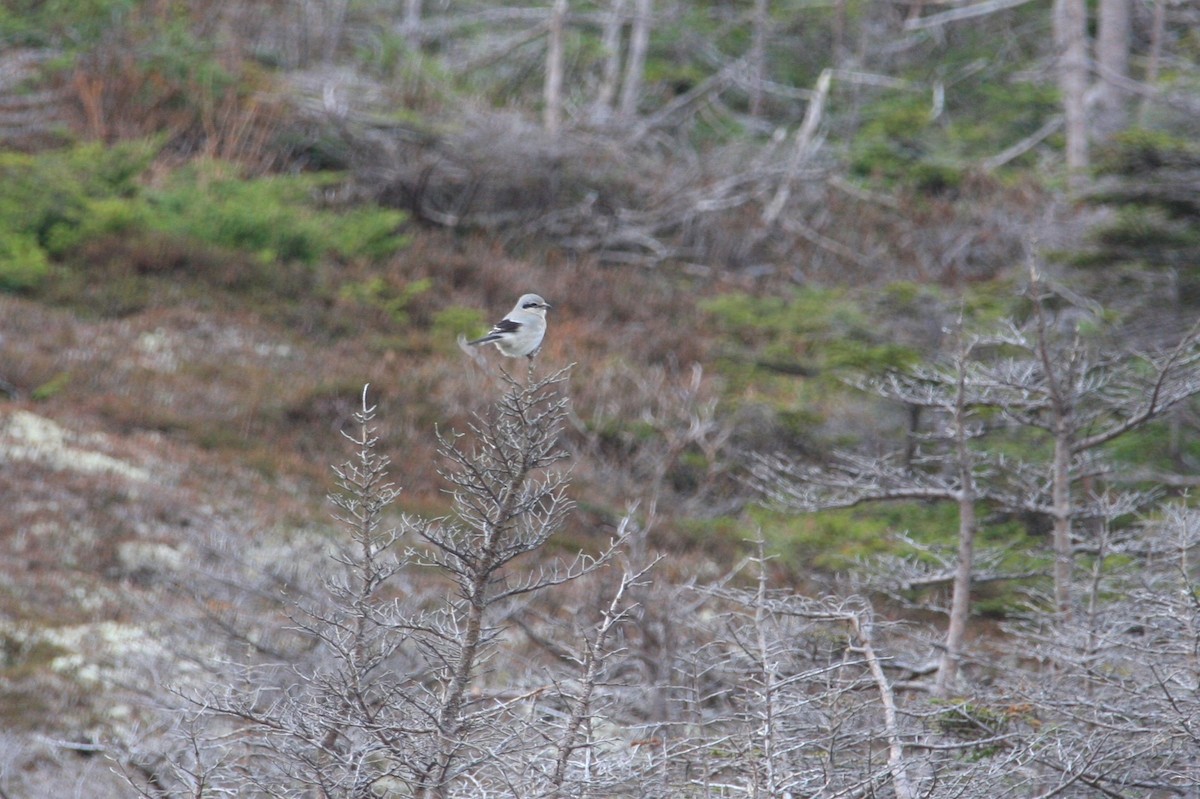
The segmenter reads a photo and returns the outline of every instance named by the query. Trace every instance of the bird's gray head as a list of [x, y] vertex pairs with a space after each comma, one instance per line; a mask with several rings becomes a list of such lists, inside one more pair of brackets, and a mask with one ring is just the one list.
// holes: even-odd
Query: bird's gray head
[[517, 309], [534, 312], [544, 315], [545, 311], [551, 307], [540, 295], [529, 293], [521, 296], [516, 305]]

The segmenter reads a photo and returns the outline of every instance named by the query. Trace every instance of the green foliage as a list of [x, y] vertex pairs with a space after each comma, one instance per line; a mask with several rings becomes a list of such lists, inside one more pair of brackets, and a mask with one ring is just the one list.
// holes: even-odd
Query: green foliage
[[996, 281], [974, 285], [961, 295], [961, 310], [966, 320], [985, 329], [993, 328], [1004, 320], [1013, 318], [1023, 300], [1010, 279]]
[[406, 214], [397, 210], [363, 205], [337, 212], [319, 211], [317, 217], [326, 229], [328, 237], [327, 250], [343, 258], [379, 261], [389, 258], [408, 244], [409, 238], [397, 231], [406, 219]]
[[976, 158], [994, 154], [1033, 133], [1060, 109], [1059, 99], [1053, 84], [1011, 80], [983, 79], [966, 84], [956, 84], [947, 111], [948, 120], [945, 129], [946, 147], [966, 158]]
[[601, 418], [589, 427], [589, 432], [604, 451], [608, 454], [622, 460], [630, 458], [635, 455], [641, 446], [649, 444], [659, 438], [660, 432], [653, 422], [643, 419], [625, 419], [615, 416]]
[[930, 99], [925, 93], [905, 92], [884, 97], [865, 109], [865, 123], [859, 128], [851, 145], [850, 166], [853, 173], [885, 183], [908, 187], [929, 195], [957, 191], [969, 166], [980, 158], [992, 155], [1033, 132], [1057, 111], [1057, 100], [1052, 89], [1030, 83], [1010, 81], [987, 81], [979, 83], [962, 83], [955, 86], [948, 106], [937, 120], [933, 117]]
[[[850, 508], [833, 509], [804, 514], [784, 513], [760, 507], [751, 508], [748, 513], [752, 524], [762, 529], [769, 551], [778, 557], [781, 566], [799, 577], [816, 571], [835, 572], [861, 568], [862, 562], [881, 555], [901, 555], [937, 565], [930, 551], [914, 551], [899, 535], [905, 535], [926, 547], [939, 551], [942, 558], [953, 560], [958, 534], [958, 510], [953, 502], [913, 502], [866, 503]], [[1046, 567], [1042, 544], [1018, 518], [999, 515], [979, 527], [976, 546], [1002, 548], [1008, 553], [998, 568], [1017, 573], [1036, 572]], [[1013, 584], [995, 582], [975, 587], [973, 599], [976, 614], [1001, 618], [1024, 606], [1027, 597]]]
[[879, 102], [868, 109], [866, 122], [861, 126], [851, 146], [851, 171], [857, 175], [890, 182], [903, 180], [915, 166], [922, 163], [929, 155], [929, 130], [932, 124], [928, 99], [904, 93]]
[[714, 518], [685, 518], [675, 521], [680, 534], [690, 547], [701, 549], [725, 562], [736, 562], [737, 553], [743, 552], [752, 544], [754, 537], [754, 528], [746, 524], [744, 520], [728, 516], [722, 516]]
[[31, 155], [12, 153], [0, 153], [0, 290], [21, 291], [39, 287], [47, 276], [51, 258], [60, 255], [99, 229], [115, 232], [124, 229], [120, 221], [127, 198], [134, 190], [134, 180], [148, 163], [153, 151], [142, 142], [107, 148], [97, 144], [82, 145], [71, 149]]
[[447, 341], [454, 341], [460, 336], [468, 336], [473, 335], [486, 325], [486, 316], [480, 309], [457, 306], [449, 306], [436, 312], [431, 325], [432, 333], [435, 339]]
[[1200, 305], [1200, 197], [1195, 190], [1193, 177], [1200, 168], [1200, 147], [1191, 140], [1168, 131], [1137, 129], [1120, 134], [1096, 154], [1097, 171], [1105, 179], [1100, 190], [1090, 195], [1091, 202], [1110, 205], [1118, 210], [1113, 219], [1092, 231], [1090, 247], [1068, 259], [1077, 266], [1106, 269], [1117, 281], [1125, 270], [1137, 270], [1147, 267], [1177, 270], [1179, 282], [1179, 296], [1184, 303]]
[[[293, 268], [310, 268], [320, 260], [329, 258], [350, 262], [380, 262], [408, 243], [398, 231], [404, 219], [402, 212], [365, 205], [350, 209], [325, 208], [319, 197], [336, 175], [284, 175], [244, 180], [229, 163], [198, 161], [167, 175], [157, 188], [144, 187], [139, 180], [158, 151], [158, 142], [144, 140], [108, 147], [95, 143], [33, 155], [0, 154], [0, 289], [15, 293], [42, 289], [54, 301], [79, 302], [103, 313], [126, 313], [144, 306], [150, 297], [144, 276], [177, 270], [229, 289], [306, 287]], [[395, 294], [360, 286], [361, 298], [401, 319], [408, 302], [424, 290], [419, 281]], [[62, 272], [51, 287], [46, 279], [57, 264]]]
[[78, 210], [77, 219], [73, 224], [57, 224], [48, 232], [45, 242], [46, 251], [52, 256], [61, 257], [80, 247], [83, 243], [104, 237], [136, 234], [146, 229], [153, 218], [145, 204], [120, 197], [104, 197], [86, 200]]
[[1092, 232], [1092, 240], [1100, 249], [1073, 261], [1078, 265], [1103, 265], [1118, 257], [1125, 261], [1160, 267], [1189, 267], [1195, 265], [1195, 255], [1200, 246], [1200, 227], [1172, 217], [1159, 208], [1133, 205], [1120, 208], [1113, 221]]
[[98, 40], [105, 32], [121, 22], [137, 4], [137, 0], [9, 0], [0, 7], [0, 44], [9, 45], [70, 47], [86, 46]]
[[425, 278], [417, 280], [397, 288], [380, 276], [375, 276], [365, 280], [344, 284], [340, 291], [341, 298], [383, 311], [395, 324], [406, 325], [409, 321], [409, 306], [413, 299], [433, 288], [432, 280]]
[[803, 288], [789, 294], [760, 296], [732, 292], [701, 303], [701, 307], [714, 321], [705, 326], [714, 332], [721, 355], [717, 361], [729, 409], [747, 420], [749, 437], [757, 439], [766, 429], [772, 445], [803, 449], [835, 445], [857, 447], [859, 431], [852, 427], [827, 425], [828, 419], [876, 411], [845, 379], [854, 373], [887, 371], [912, 365], [918, 358], [919, 342], [874, 323], [882, 313], [917, 320], [923, 329], [931, 312], [926, 305], [939, 302], [936, 290], [907, 287], [890, 294], [874, 292], [863, 297], [846, 290]]
[[[1032, 711], [1029, 706], [1015, 705], [1002, 709], [980, 704], [958, 700], [945, 700], [934, 698], [931, 703], [938, 709], [934, 717], [934, 723], [942, 733], [961, 739], [988, 738], [999, 735], [1005, 731], [1014, 717], [1023, 717]], [[972, 757], [983, 757], [992, 750], [988, 749], [983, 752], [973, 752]]]
[[146, 200], [154, 215], [148, 227], [221, 247], [252, 253], [262, 264], [288, 260], [310, 265], [323, 256], [375, 259], [389, 255], [404, 245], [404, 239], [395, 231], [405, 218], [401, 212], [364, 206], [340, 213], [323, 210], [314, 203], [314, 195], [329, 178], [308, 176], [273, 176], [247, 180], [238, 176], [230, 166], [216, 162], [199, 162], [176, 172], [164, 189], [147, 194]]
[[1150, 174], [1163, 167], [1184, 167], [1192, 165], [1200, 158], [1200, 146], [1189, 139], [1176, 136], [1167, 131], [1135, 128], [1120, 133], [1096, 151], [1095, 168], [1098, 175], [1133, 176]]
[[[1200, 461], [1200, 443], [1181, 426], [1178, 418], [1169, 417], [1140, 426], [1105, 446], [1105, 453], [1118, 464], [1168, 472], [1189, 472], [1189, 465]], [[1194, 401], [1190, 412], [1196, 411]]]
[[50, 268], [45, 253], [33, 237], [9, 230], [0, 230], [0, 291], [24, 291], [35, 288], [45, 279]]
[[742, 348], [754, 352], [760, 365], [777, 370], [814, 374], [820, 370], [894, 368], [912, 364], [918, 355], [913, 348], [897, 343], [882, 335], [858, 302], [849, 293], [838, 289], [807, 288], [797, 290], [791, 297], [771, 296], [762, 297], [734, 292], [705, 301], [700, 307], [715, 318], [719, 332]]
[[[131, 32], [136, 39], [144, 43], [138, 53], [142, 69], [163, 84], [174, 86], [203, 86], [214, 98], [228, 91], [236, 91], [237, 76], [228, 71], [215, 56], [216, 42], [211, 38], [196, 36], [185, 7], [168, 7], [159, 17], [139, 17], [138, 29]], [[182, 106], [188, 102], [188, 98], [180, 97], [175, 101]]]
[[755, 524], [761, 528], [770, 552], [779, 555], [781, 565], [796, 574], [802, 574], [816, 570], [834, 572], [847, 569], [870, 555], [893, 551], [896, 545], [889, 537], [889, 524], [877, 514], [878, 507], [865, 506], [861, 508], [831, 510], [798, 515], [759, 509], [751, 510], [750, 515]]
[[71, 374], [68, 372], [59, 372], [46, 382], [34, 389], [31, 394], [32, 398], [36, 401], [44, 401], [52, 398], [58, 395], [68, 387], [71, 381]]
[[98, 144], [87, 144], [64, 150], [31, 155], [12, 153], [0, 153], [0, 229], [32, 236], [40, 248], [55, 247], [71, 238], [69, 231], [83, 224], [88, 216], [90, 202], [109, 198], [126, 197], [135, 191], [134, 180], [147, 166], [154, 152], [143, 143], [131, 143], [107, 149]]

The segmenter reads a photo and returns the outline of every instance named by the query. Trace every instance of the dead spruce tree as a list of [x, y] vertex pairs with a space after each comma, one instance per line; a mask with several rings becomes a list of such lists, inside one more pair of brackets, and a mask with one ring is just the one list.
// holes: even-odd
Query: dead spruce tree
[[1200, 668], [1200, 604], [1196, 592], [1200, 546], [1200, 513], [1180, 502], [1161, 505], [1142, 525], [1100, 526], [1088, 568], [1087, 591], [1078, 613], [1050, 624], [1035, 616], [1006, 623], [1011, 652], [1004, 662], [1052, 662], [1053, 669], [1016, 668], [995, 670], [989, 699], [980, 698], [977, 706], [1003, 711], [972, 715], [976, 733], [1006, 737], [1008, 795], [1083, 797], [1176, 797], [1194, 799], [1200, 795]]
[[1004, 339], [1011, 356], [996, 360], [989, 377], [1006, 415], [1020, 426], [1048, 436], [1053, 453], [1045, 470], [1013, 470], [1009, 495], [1012, 506], [1047, 515], [1052, 521], [1054, 608], [1059, 617], [1067, 620], [1076, 609], [1073, 582], [1078, 519], [1102, 516], [1088, 508], [1090, 499], [1083, 485], [1110, 474], [1099, 451], [1105, 445], [1153, 421], [1200, 392], [1200, 324], [1179, 337], [1175, 346], [1156, 352], [1138, 352], [1123, 342], [1119, 329], [1106, 337], [1085, 331], [1105, 329], [1104, 310], [1042, 280], [1034, 268], [1026, 295], [1032, 308], [1026, 324], [1012, 324]]
[[903, 711], [886, 670], [893, 655], [888, 652], [889, 626], [862, 596], [810, 597], [770, 586], [763, 540], [759, 535], [757, 556], [746, 561], [752, 568], [753, 585], [735, 578], [697, 588], [706, 601], [701, 617], [711, 626], [708, 645], [696, 652], [696, 666], [702, 668], [706, 692], [694, 715], [701, 721], [687, 742], [676, 742], [676, 757], [689, 765], [677, 773], [671, 796], [888, 796], [897, 799], [918, 799], [923, 758], [910, 746], [920, 728]]
[[604, 776], [590, 766], [593, 715], [605, 704], [596, 689], [606, 680], [610, 638], [632, 612], [628, 592], [643, 573], [627, 570], [570, 632], [557, 663], [537, 669], [513, 642], [511, 617], [537, 595], [598, 570], [618, 553], [624, 525], [611, 545], [596, 554], [557, 559], [543, 554], [534, 566], [516, 563], [544, 546], [572, 508], [558, 437], [569, 404], [562, 391], [567, 369], [522, 384], [504, 375], [501, 393], [488, 412], [475, 415], [466, 433], [437, 436], [452, 512], [438, 519], [387, 515], [400, 491], [387, 480], [388, 459], [380, 453], [373, 408], [364, 396], [350, 440], [354, 457], [335, 469], [339, 490], [332, 498], [341, 535], [318, 568], [320, 580], [290, 583], [279, 611], [292, 634], [290, 646], [274, 648], [269, 657], [235, 639], [225, 669], [204, 687], [180, 690], [189, 701], [178, 729], [183, 744], [170, 756], [139, 769], [132, 780], [146, 796], [432, 797], [585, 796], [603, 788]]
[[951, 595], [947, 625], [933, 691], [940, 696], [949, 692], [957, 680], [968, 625], [972, 584], [978, 579], [998, 579], [993, 572], [976, 573], [976, 548], [978, 505], [989, 498], [989, 485], [997, 466], [978, 446], [986, 431], [984, 416], [995, 409], [1001, 398], [987, 378], [978, 353], [996, 345], [994, 337], [964, 333], [960, 326], [950, 353], [910, 369], [857, 380], [858, 387], [874, 395], [918, 410], [927, 421], [924, 431], [915, 432], [903, 451], [884, 457], [839, 452], [825, 465], [808, 465], [777, 455], [757, 455], [752, 465], [752, 483], [778, 506], [803, 512], [891, 500], [953, 501], [959, 515], [956, 557], [944, 561], [942, 569], [915, 571], [903, 568], [891, 571], [891, 580], [906, 589], [950, 583]]
[[[1062, 296], [1035, 277], [1026, 293], [1032, 311], [1023, 323], [1009, 322], [981, 335], [958, 334], [947, 353], [916, 367], [858, 381], [858, 386], [873, 395], [920, 410], [927, 423], [913, 434], [905, 450], [887, 456], [837, 453], [825, 464], [813, 465], [776, 455], [755, 455], [751, 481], [764, 495], [782, 507], [805, 512], [877, 501], [943, 501], [956, 503], [959, 523], [957, 555], [935, 570], [916, 564], [890, 564], [889, 580], [904, 591], [946, 583], [952, 585], [947, 627], [933, 691], [944, 696], [955, 684], [969, 618], [971, 583], [1025, 576], [987, 569], [974, 549], [979, 505], [1044, 516], [1053, 522], [1053, 607], [1060, 618], [1070, 616], [1075, 600], [1075, 551], [1081, 546], [1079, 520], [1100, 523], [1112, 514], [1114, 501], [1126, 514], [1144, 506], [1154, 492], [1127, 491], [1117, 498], [1110, 487], [1100, 499], [1095, 490], [1113, 472], [1099, 451], [1104, 445], [1143, 426], [1200, 391], [1195, 365], [1200, 361], [1197, 328], [1183, 335], [1175, 346], [1160, 352], [1139, 352], [1121, 341], [1119, 331], [1103, 337], [1081, 331], [1106, 328], [1100, 311], [1072, 296]], [[1025, 451], [1024, 459], [1004, 453], [1004, 439]]]

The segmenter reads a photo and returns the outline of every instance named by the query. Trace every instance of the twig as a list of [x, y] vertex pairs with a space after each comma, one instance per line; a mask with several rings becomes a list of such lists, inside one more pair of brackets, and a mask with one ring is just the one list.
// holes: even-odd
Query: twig
[[908, 31], [927, 29], [949, 23], [986, 15], [1026, 4], [1032, 0], [989, 0], [978, 4], [957, 8], [923, 17], [911, 18], [905, 22], [904, 29]]
[[980, 165], [984, 170], [990, 172], [1025, 154], [1047, 138], [1057, 132], [1062, 128], [1064, 120], [1062, 115], [1055, 115], [1029, 136], [1021, 140], [995, 155], [983, 160]]
[[838, 241], [825, 236], [808, 226], [796, 220], [789, 218], [783, 218], [780, 223], [785, 229], [838, 256], [851, 261], [863, 269], [869, 270], [874, 268], [874, 264], [865, 256]]

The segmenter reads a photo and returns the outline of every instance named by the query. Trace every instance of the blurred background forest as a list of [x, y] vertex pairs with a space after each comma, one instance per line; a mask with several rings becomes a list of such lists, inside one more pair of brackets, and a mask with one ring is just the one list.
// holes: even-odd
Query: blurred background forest
[[[712, 0], [554, 0], [526, 5], [464, 0], [5, 0], [0, 6], [0, 767], [0, 796], [322, 796], [1200, 796], [1200, 602], [1190, 490], [1200, 479], [1196, 320], [1200, 302], [1200, 6], [1188, 0]], [[298, 751], [272, 748], [267, 769], [230, 743], [230, 729], [284, 727], [335, 761], [354, 753], [277, 717], [198, 698], [199, 685], [233, 684], [220, 663], [318, 661], [286, 608], [332, 589], [318, 579], [347, 528], [332, 521], [327, 497], [368, 382], [380, 454], [401, 494], [378, 517], [390, 525], [456, 516], [437, 434], [471, 431], [526, 365], [465, 356], [455, 339], [479, 334], [527, 290], [550, 301], [549, 334], [528, 380], [571, 368], [544, 390], [569, 400], [555, 430], [568, 462], [571, 511], [527, 557], [545, 564], [583, 552], [624, 565], [627, 581], [571, 575], [569, 594], [495, 609], [492, 665], [469, 675], [476, 702], [516, 674], [578, 662], [607, 709], [556, 677], [558, 740], [546, 786], [472, 770], [438, 749], [443, 781], [394, 765], [404, 759], [377, 736], [344, 784]], [[485, 735], [441, 689], [429, 688], [437, 737]], [[425, 560], [387, 598], [452, 594]], [[547, 629], [597, 617], [575, 662]], [[606, 617], [630, 628], [612, 644]]]

